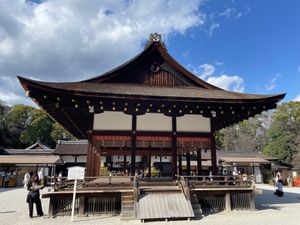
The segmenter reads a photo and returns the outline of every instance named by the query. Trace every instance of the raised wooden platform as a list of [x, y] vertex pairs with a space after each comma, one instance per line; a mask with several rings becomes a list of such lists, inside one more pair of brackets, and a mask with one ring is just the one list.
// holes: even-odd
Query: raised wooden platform
[[[165, 180], [157, 179], [139, 179], [139, 177], [113, 177], [101, 177], [87, 178], [79, 183], [77, 190], [75, 209], [75, 214], [82, 215], [121, 215], [121, 220], [127, 220], [138, 219], [143, 220], [163, 219], [167, 220], [177, 218], [191, 218], [196, 217], [200, 218], [203, 210], [221, 210], [244, 209], [254, 209], [254, 194], [255, 188], [252, 180], [238, 177], [218, 176], [178, 177], [178, 179], [173, 181], [169, 179]], [[64, 182], [55, 183], [53, 187], [54, 192], [49, 192], [42, 195], [43, 198], [50, 198], [49, 215], [70, 215], [73, 190], [73, 186], [71, 181], [62, 181]]]

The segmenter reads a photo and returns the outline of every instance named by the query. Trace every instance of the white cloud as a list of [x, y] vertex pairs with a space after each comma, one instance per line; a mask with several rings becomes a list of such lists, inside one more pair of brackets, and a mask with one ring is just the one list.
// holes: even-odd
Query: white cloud
[[240, 76], [234, 75], [228, 75], [224, 74], [220, 75], [216, 75], [214, 74], [216, 69], [215, 66], [206, 63], [201, 65], [196, 68], [195, 69], [192, 65], [188, 65], [189, 70], [190, 69], [202, 79], [203, 79], [209, 83], [216, 86], [226, 90], [234, 91], [239, 92], [244, 92], [244, 80]]
[[222, 76], [213, 76], [209, 77], [206, 81], [209, 83], [226, 90], [229, 90], [239, 92], [244, 92], [244, 84], [243, 86], [244, 81], [242, 78], [236, 75], [232, 76], [224, 75], [220, 75]]
[[[118, 65], [129, 59], [142, 50], [144, 44], [150, 33], [157, 32], [162, 34], [165, 40], [174, 33], [185, 34], [187, 30], [193, 27], [200, 26], [204, 23], [204, 14], [198, 10], [203, 0], [185, 1], [167, 1], [163, 0], [151, 1], [103, 1], [95, 0], [85, 1], [63, 0], [50, 0], [37, 4], [23, 0], [14, 1], [5, 0], [1, 2], [0, 25], [0, 77], [15, 79], [17, 74], [49, 81], [73, 81], [85, 79], [101, 73]], [[11, 104], [25, 101], [17, 96], [24, 96], [24, 92], [19, 84], [14, 80], [14, 88], [8, 90], [8, 84], [0, 83], [1, 99]]]
[[224, 65], [226, 63], [224, 62], [220, 62], [222, 61], [215, 60], [214, 63], [215, 65], [220, 66]]
[[212, 37], [214, 30], [220, 27], [220, 23], [212, 23], [209, 28], [208, 36], [211, 37]]
[[229, 18], [236, 13], [237, 10], [236, 9], [232, 7], [233, 8], [226, 8], [223, 12], [219, 13], [220, 18], [221, 17], [224, 17]]
[[269, 82], [265, 85], [265, 89], [266, 91], [270, 91], [274, 89], [276, 86], [276, 82], [281, 75], [282, 74], [277, 74], [269, 81], [271, 82]]
[[203, 64], [198, 67], [198, 71], [196, 71], [202, 79], [206, 79], [211, 76], [212, 76], [215, 70], [215, 67], [213, 65], [209, 64]]
[[299, 94], [291, 101], [296, 101], [300, 102], [300, 94]]

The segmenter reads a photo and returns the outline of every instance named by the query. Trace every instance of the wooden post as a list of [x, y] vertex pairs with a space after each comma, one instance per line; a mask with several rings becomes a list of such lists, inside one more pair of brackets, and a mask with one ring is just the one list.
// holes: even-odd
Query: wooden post
[[100, 169], [101, 157], [100, 152], [97, 148], [96, 151], [95, 156], [96, 160], [94, 172], [94, 176], [98, 176], [100, 175], [99, 170]]
[[180, 155], [178, 156], [179, 160], [178, 158], [179, 162], [179, 175], [182, 175], [182, 156], [180, 152]]
[[231, 199], [230, 192], [226, 192], [225, 199], [225, 207], [227, 211], [231, 211], [232, 210], [231, 203]]
[[177, 178], [175, 177], [177, 173], [177, 133], [176, 135], [177, 129], [176, 120], [176, 116], [172, 116], [172, 175], [173, 179]]
[[135, 165], [136, 149], [136, 127], [137, 117], [136, 115], [132, 115], [132, 126], [131, 143], [131, 166], [130, 171], [131, 169], [130, 173], [132, 177], [133, 176], [135, 175]]
[[254, 190], [252, 190], [249, 194], [250, 205], [250, 209], [253, 210], [255, 210], [255, 206], [254, 195]]
[[187, 175], [190, 176], [191, 174], [191, 167], [190, 156], [190, 152], [187, 152], [186, 155], [186, 161], [187, 165], [186, 163], [187, 167]]
[[202, 160], [201, 149], [198, 149], [197, 152], [197, 170], [198, 176], [202, 175]]
[[148, 163], [149, 165], [148, 170], [148, 175], [150, 180], [151, 176], [151, 156], [149, 153], [148, 159]]
[[211, 129], [210, 138], [211, 144], [210, 142], [211, 146], [210, 145], [211, 149], [211, 157], [212, 169], [212, 173], [213, 175], [217, 175], [218, 173], [217, 163], [216, 152], [215, 135], [215, 130], [214, 121], [211, 117]]
[[[128, 156], [124, 155], [123, 162], [123, 173], [126, 174], [126, 168], [127, 164], [126, 166], [127, 162], [127, 157]], [[128, 175], [128, 174], [127, 173], [127, 175]]]
[[55, 212], [54, 206], [55, 204], [54, 203], [55, 199], [52, 197], [50, 197], [49, 207], [48, 212], [49, 216], [52, 217], [54, 216], [54, 210]]
[[85, 213], [85, 196], [83, 195], [82, 194], [79, 198], [79, 215], [84, 215]]
[[92, 176], [93, 159], [93, 154], [92, 145], [89, 140], [88, 145], [87, 155], [86, 168], [86, 176]]

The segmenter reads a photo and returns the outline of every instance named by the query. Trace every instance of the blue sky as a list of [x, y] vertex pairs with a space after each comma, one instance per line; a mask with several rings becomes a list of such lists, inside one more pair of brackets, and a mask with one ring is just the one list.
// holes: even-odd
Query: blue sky
[[[208, 14], [213, 13], [214, 17], [210, 22], [205, 29], [209, 29], [212, 24], [218, 24], [219, 27], [215, 29], [211, 35], [203, 33], [203, 29], [191, 29], [185, 36], [177, 35], [169, 39], [170, 52], [181, 62], [186, 65], [191, 64], [195, 67], [205, 63], [215, 66], [215, 75], [229, 74], [230, 75], [237, 75], [243, 79], [245, 88], [244, 92], [269, 94], [270, 93], [288, 93], [284, 101], [288, 101], [294, 99], [300, 92], [300, 1], [289, 1], [289, 5], [283, 1], [251, 0], [253, 1], [237, 1], [226, 8], [226, 1], [211, 1], [206, 3], [204, 9]], [[224, 16], [226, 9], [229, 13]], [[225, 4], [220, 4], [220, 2], [225, 2]], [[237, 13], [241, 13], [239, 18]]]
[[0, 5], [0, 100], [11, 105], [21, 103], [33, 105], [32, 101], [26, 97], [21, 87], [17, 81], [15, 76], [20, 75], [34, 79], [49, 81], [77, 81], [98, 75], [130, 59], [143, 50], [143, 46], [150, 33], [158, 32], [162, 34], [166, 43], [169, 53], [184, 66], [203, 79], [224, 89], [248, 93], [272, 94], [277, 93], [288, 93], [284, 101], [296, 100], [300, 101], [300, 25], [300, 1], [295, 0], [285, 1], [261, 0], [202, 0], [182, 1], [178, 0], [170, 1], [165, 0], [147, 1], [104, 1], [92, 0], [88, 1], [60, 0], [38, 1], [17, 1], [1, 0]]

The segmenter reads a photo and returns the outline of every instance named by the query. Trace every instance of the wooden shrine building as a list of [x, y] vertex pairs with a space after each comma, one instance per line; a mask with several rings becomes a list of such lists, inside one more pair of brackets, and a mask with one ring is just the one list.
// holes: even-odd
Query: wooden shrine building
[[[101, 157], [106, 156], [107, 161], [114, 156], [121, 156], [123, 161], [123, 169], [130, 168], [130, 174], [134, 175], [137, 169], [149, 170], [147, 175], [151, 177], [151, 156], [168, 158], [170, 163], [168, 176], [182, 175], [182, 158], [186, 159], [188, 169], [190, 154], [197, 155], [197, 174], [202, 175], [201, 154], [201, 149], [211, 149], [211, 162], [213, 175], [218, 173], [216, 153], [215, 131], [253, 116], [269, 109], [274, 109], [285, 94], [269, 95], [247, 94], [227, 91], [212, 85], [200, 79], [186, 69], [170, 56], [159, 35], [151, 35], [143, 52], [122, 65], [97, 77], [77, 82], [47, 82], [32, 80], [22, 77], [18, 77], [26, 93], [30, 97], [55, 120], [59, 123], [78, 139], [88, 139], [86, 176], [100, 176]], [[107, 163], [108, 168], [112, 163]]]

